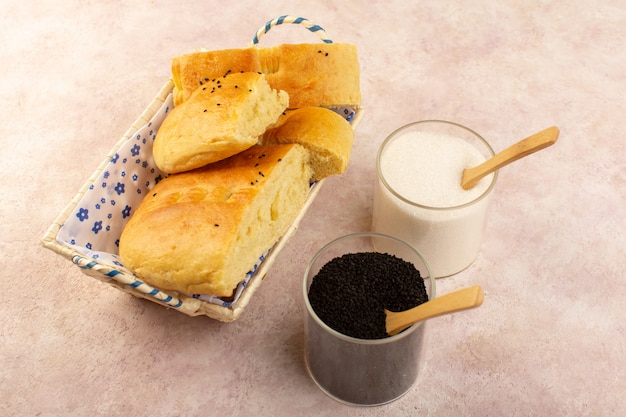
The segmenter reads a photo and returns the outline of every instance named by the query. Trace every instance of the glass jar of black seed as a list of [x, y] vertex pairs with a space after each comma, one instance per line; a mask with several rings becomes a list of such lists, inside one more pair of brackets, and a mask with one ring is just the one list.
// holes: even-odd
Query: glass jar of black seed
[[394, 237], [377, 233], [357, 233], [338, 238], [327, 244], [312, 258], [305, 272], [303, 284], [303, 293], [305, 304], [305, 362], [308, 373], [321, 390], [336, 400], [350, 405], [373, 406], [389, 403], [405, 394], [414, 384], [418, 377], [426, 321], [419, 323], [394, 336], [386, 335], [384, 310], [401, 311], [414, 307], [435, 297], [435, 284], [426, 261], [418, 251], [405, 242]]

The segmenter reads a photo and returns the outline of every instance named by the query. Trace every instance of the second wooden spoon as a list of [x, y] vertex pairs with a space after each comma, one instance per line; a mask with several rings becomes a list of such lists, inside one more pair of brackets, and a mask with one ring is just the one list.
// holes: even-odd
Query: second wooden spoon
[[442, 315], [480, 306], [483, 302], [484, 296], [481, 286], [472, 286], [435, 298], [406, 311], [396, 312], [385, 310], [386, 318], [386, 330], [388, 335], [392, 336], [398, 333], [417, 322]]
[[474, 187], [483, 177], [508, 164], [528, 155], [545, 148], [555, 143], [559, 134], [559, 130], [555, 125], [549, 128], [539, 132], [522, 140], [502, 151], [478, 166], [472, 168], [468, 168], [463, 171], [461, 185], [463, 189], [468, 190]]

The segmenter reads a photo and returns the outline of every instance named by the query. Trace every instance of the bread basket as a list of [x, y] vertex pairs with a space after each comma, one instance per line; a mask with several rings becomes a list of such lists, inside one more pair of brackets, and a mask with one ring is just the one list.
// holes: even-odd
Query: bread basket
[[[232, 298], [226, 299], [209, 296], [184, 295], [173, 291], [166, 291], [143, 282], [122, 265], [118, 257], [117, 244], [120, 235], [133, 209], [158, 181], [168, 175], [157, 169], [152, 157], [152, 141], [168, 112], [173, 106], [173, 82], [169, 79], [143, 112], [128, 129], [65, 209], [55, 220], [42, 239], [43, 246], [70, 260], [85, 274], [131, 295], [143, 298], [190, 316], [205, 316], [225, 322], [231, 322], [239, 318], [255, 292], [268, 274], [275, 260], [294, 233], [323, 184], [324, 180], [312, 185], [305, 205], [291, 226], [281, 239], [262, 256], [253, 270], [248, 272]], [[251, 45], [257, 45], [261, 37], [274, 26], [284, 24], [299, 24], [315, 34], [324, 42], [331, 43], [323, 28], [302, 17], [282, 16], [267, 22], [254, 36]], [[361, 107], [334, 109], [347, 119], [355, 130], [364, 112]]]

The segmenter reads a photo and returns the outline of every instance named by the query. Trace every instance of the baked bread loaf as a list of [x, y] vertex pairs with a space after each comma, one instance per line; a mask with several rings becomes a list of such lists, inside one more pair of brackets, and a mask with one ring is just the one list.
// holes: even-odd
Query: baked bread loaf
[[332, 110], [320, 107], [305, 107], [299, 109], [289, 110], [281, 118], [275, 127], [268, 129], [261, 138], [260, 142], [265, 145], [270, 145], [292, 143], [298, 143], [310, 151], [310, 164], [313, 170], [312, 181], [318, 181], [329, 176], [344, 173], [347, 168], [354, 138], [354, 131], [349, 123], [343, 117]]
[[218, 78], [226, 74], [241, 72], [259, 72], [265, 74], [268, 82], [272, 88], [285, 91], [289, 94], [291, 109], [309, 106], [328, 107], [357, 106], [361, 103], [359, 66], [356, 45], [342, 43], [316, 44], [283, 44], [266, 48], [254, 46], [250, 48], [195, 52], [175, 57], [172, 61], [172, 78], [174, 85], [174, 104], [178, 105], [187, 100], [196, 89], [204, 85], [207, 80]]
[[236, 154], [256, 144], [260, 135], [272, 124], [277, 121], [282, 112], [287, 108], [289, 99], [287, 93], [271, 89], [263, 74], [248, 72], [227, 75], [204, 81], [201, 86], [192, 93], [188, 100], [173, 108], [160, 127], [153, 146], [154, 163], [162, 170], [169, 173], [178, 173], [200, 167]]
[[151, 195], [146, 196], [123, 230], [119, 244], [119, 254], [124, 265], [145, 281], [161, 289], [178, 291], [187, 294], [210, 294], [222, 297], [231, 296], [237, 285], [254, 266], [262, 255], [267, 252], [288, 229], [304, 206], [309, 188], [311, 171], [307, 163], [308, 153], [300, 144], [269, 146], [255, 146], [229, 158], [192, 171], [172, 175], [159, 182], [154, 188]]

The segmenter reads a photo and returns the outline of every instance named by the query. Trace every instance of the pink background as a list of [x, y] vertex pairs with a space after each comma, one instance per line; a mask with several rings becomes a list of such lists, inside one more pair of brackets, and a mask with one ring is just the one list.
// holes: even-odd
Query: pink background
[[[626, 415], [625, 337], [626, 177], [625, 121], [626, 97], [626, 7], [622, 1], [483, 1], [391, 2], [283, 1], [157, 1], [57, 2], [3, 2], [0, 58], [0, 219], [1, 278], [0, 283], [0, 416], [163, 415], [381, 416], [424, 415], [441, 416]], [[125, 294], [86, 276], [66, 260], [41, 246], [38, 240], [170, 76], [169, 59], [199, 47], [219, 49], [247, 46], [256, 30], [269, 19], [285, 14], [304, 16], [323, 26], [332, 39], [358, 45], [365, 116], [358, 129], [348, 173], [329, 179], [295, 235], [276, 261], [275, 267], [238, 321], [227, 325], [204, 317], [192, 318]], [[460, 274], [437, 281], [439, 295], [476, 283], [485, 289], [485, 302], [479, 309], [434, 319], [429, 323], [422, 375], [411, 392], [388, 406], [364, 409], [345, 406], [325, 396], [309, 379], [303, 367], [303, 303], [299, 289], [307, 261], [324, 243], [342, 234], [370, 229], [376, 149], [388, 133], [409, 122], [433, 118], [456, 121], [481, 133], [497, 151], [552, 124], [562, 129], [558, 144], [502, 170], [493, 197], [484, 245], [476, 262]], [[299, 27], [275, 28], [261, 40], [262, 46], [283, 42], [318, 42], [318, 37]]]

